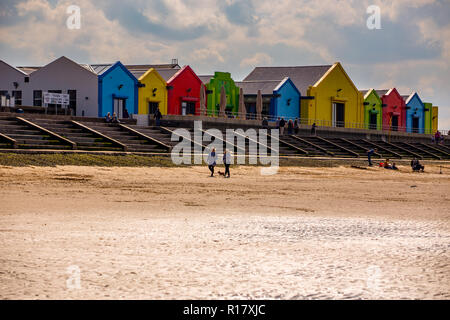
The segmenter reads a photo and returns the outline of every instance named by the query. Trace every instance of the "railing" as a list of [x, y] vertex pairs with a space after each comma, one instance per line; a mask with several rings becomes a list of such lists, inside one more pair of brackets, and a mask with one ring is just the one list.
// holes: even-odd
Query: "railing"
[[[435, 132], [431, 129], [423, 129], [422, 132], [416, 129], [409, 132], [406, 126], [394, 126], [378, 125], [376, 126], [369, 123], [352, 122], [344, 121], [336, 121], [319, 119], [299, 118], [297, 121], [299, 125], [307, 125], [311, 126], [314, 122], [317, 127], [331, 127], [357, 129], [361, 129], [377, 131], [384, 130], [382, 131], [401, 132], [414, 133], [434, 135]], [[227, 111], [220, 116], [219, 110], [211, 111], [213, 110], [205, 110], [202, 116], [221, 118], [230, 118], [250, 120], [258, 120], [257, 114], [253, 113], [247, 113], [231, 112]], [[281, 118], [262, 113], [260, 121], [265, 118], [270, 122], [274, 122]], [[439, 130], [442, 136], [449, 135], [450, 131], [448, 130]], [[295, 120], [295, 118], [283, 117], [286, 123], [290, 120]], [[195, 114], [191, 114], [191, 116], [201, 116], [200, 112], [196, 110]]]

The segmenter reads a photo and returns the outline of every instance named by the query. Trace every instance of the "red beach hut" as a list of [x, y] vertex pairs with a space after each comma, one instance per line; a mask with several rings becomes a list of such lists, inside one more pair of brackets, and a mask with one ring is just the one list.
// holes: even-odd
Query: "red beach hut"
[[398, 92], [396, 88], [393, 88], [389, 90], [376, 90], [377, 94], [378, 94], [382, 101], [383, 117], [383, 130], [401, 131], [405, 131], [406, 123], [406, 114], [405, 101], [402, 97]]
[[173, 115], [200, 115], [200, 90], [202, 82], [190, 66], [185, 66], [167, 80], [168, 96], [168, 114]]

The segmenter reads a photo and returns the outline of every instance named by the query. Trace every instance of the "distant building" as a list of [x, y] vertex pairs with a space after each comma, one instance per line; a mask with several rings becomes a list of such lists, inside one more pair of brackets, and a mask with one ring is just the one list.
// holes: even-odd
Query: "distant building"
[[363, 95], [364, 99], [364, 117], [365, 129], [376, 130], [382, 130], [382, 101], [378, 94], [376, 90], [371, 89], [369, 90], [362, 90]]
[[239, 88], [235, 85], [235, 81], [231, 78], [231, 74], [226, 72], [215, 72], [214, 76], [200, 76], [199, 78], [202, 80], [206, 87], [207, 93], [207, 105], [208, 115], [219, 115], [220, 107], [220, 103], [221, 89], [223, 85], [226, 93], [227, 103], [225, 112], [228, 114], [237, 114], [238, 110], [239, 96]]
[[14, 97], [14, 104], [19, 106], [24, 105], [27, 101], [24, 100], [24, 96], [29, 89], [29, 78], [28, 74], [21, 70], [10, 65], [5, 62], [0, 60], [0, 106], [11, 106], [12, 102], [12, 97]]
[[382, 100], [383, 118], [383, 130], [398, 131], [406, 131], [406, 110], [405, 101], [399, 93], [396, 88], [392, 88], [388, 90], [378, 90], [376, 91], [378, 95]]
[[422, 101], [417, 92], [412, 92], [409, 96], [405, 95], [403, 97], [405, 101], [406, 117], [406, 131], [410, 133], [424, 133], [424, 111], [425, 107]]
[[123, 118], [126, 110], [130, 116], [138, 113], [138, 81], [134, 75], [119, 61], [111, 65], [90, 65], [90, 67], [98, 76], [98, 117], [105, 117], [109, 111], [112, 116], [115, 112], [119, 118]]
[[158, 71], [167, 82], [168, 92], [168, 114], [175, 115], [200, 115], [200, 92], [202, 81], [195, 73], [190, 66], [185, 66], [173, 74], [172, 74], [166, 70], [160, 70]]
[[284, 120], [299, 118], [300, 114], [300, 92], [289, 78], [287, 77], [282, 80], [260, 80], [236, 82], [237, 86], [243, 89], [244, 99], [245, 104], [248, 117], [255, 119], [256, 109], [256, 101], [258, 90], [261, 90], [263, 101], [262, 115], [266, 117], [270, 120], [275, 121], [278, 117], [286, 119]]
[[432, 118], [432, 107], [433, 109], [432, 103], [424, 102], [424, 133], [427, 134], [431, 134], [433, 133], [432, 130], [433, 123]]
[[339, 62], [332, 65], [312, 66], [274, 67], [256, 67], [243, 81], [281, 79], [288, 76], [302, 94], [300, 111], [302, 123], [310, 125], [314, 123], [320, 126], [349, 127], [358, 127], [363, 126], [364, 119], [363, 104], [363, 97], [343, 68]]

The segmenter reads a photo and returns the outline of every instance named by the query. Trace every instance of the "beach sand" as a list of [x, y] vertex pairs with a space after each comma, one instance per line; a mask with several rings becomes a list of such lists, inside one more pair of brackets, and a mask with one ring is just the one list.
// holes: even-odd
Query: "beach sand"
[[398, 172], [377, 168], [362, 170], [347, 167], [325, 168], [281, 168], [278, 175], [262, 176], [258, 167], [232, 168], [232, 179], [209, 178], [207, 167], [179, 168], [111, 168], [66, 166], [62, 167], [0, 167], [0, 299], [338, 299], [450, 299], [450, 167], [440, 174], [438, 167], [426, 167], [426, 173], [411, 173], [410, 168], [404, 167]]

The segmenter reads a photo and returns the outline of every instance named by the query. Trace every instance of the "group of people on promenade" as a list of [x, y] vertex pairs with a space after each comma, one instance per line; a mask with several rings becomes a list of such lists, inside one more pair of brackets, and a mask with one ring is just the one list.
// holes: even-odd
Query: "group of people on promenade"
[[[279, 133], [280, 135], [284, 135], [286, 126], [287, 126], [287, 131], [288, 135], [297, 134], [299, 133], [300, 126], [300, 122], [298, 118], [293, 119], [295, 120], [289, 119], [286, 123], [286, 120], [282, 117], [278, 117], [276, 123], [276, 128], [279, 129]], [[262, 125], [263, 129], [269, 129], [269, 125], [268, 121], [266, 117], [264, 117], [262, 121]], [[311, 127], [311, 135], [316, 135], [316, 125], [314, 122]]]
[[120, 123], [120, 120], [118, 118], [116, 113], [113, 113], [112, 117], [109, 111], [105, 117], [106, 124], [107, 123]]
[[[417, 158], [414, 158], [411, 162], [411, 167], [414, 172], [420, 172], [418, 171], [424, 172], [424, 167]], [[386, 159], [384, 162], [380, 163], [379, 162], [379, 166], [385, 168], [385, 169], [398, 170], [398, 168], [395, 163], [390, 164], [390, 159]], [[367, 154], [369, 166], [372, 167], [373, 165], [372, 161], [372, 157], [376, 154], [377, 154], [378, 150], [379, 149], [376, 148], [368, 150]]]

